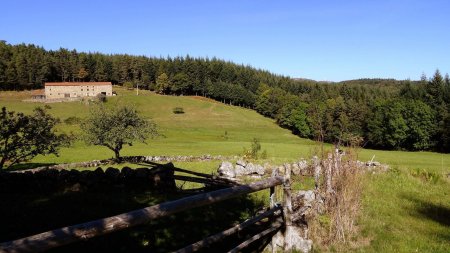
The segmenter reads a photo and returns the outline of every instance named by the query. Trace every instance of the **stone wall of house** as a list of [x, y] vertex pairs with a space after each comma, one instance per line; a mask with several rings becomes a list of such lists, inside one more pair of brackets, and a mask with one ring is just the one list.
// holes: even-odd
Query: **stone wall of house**
[[103, 92], [108, 96], [112, 96], [112, 85], [75, 85], [59, 86], [45, 85], [45, 93], [46, 99], [50, 99], [65, 98], [67, 93], [70, 98], [79, 97], [93, 97]]

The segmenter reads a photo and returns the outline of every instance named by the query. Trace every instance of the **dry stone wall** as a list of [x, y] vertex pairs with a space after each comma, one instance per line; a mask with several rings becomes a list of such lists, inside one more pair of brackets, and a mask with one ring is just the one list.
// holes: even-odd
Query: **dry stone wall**
[[36, 171], [27, 171], [23, 173], [8, 173], [4, 172], [0, 173], [0, 193], [25, 193], [32, 192], [51, 193], [73, 191], [80, 191], [102, 189], [108, 188], [115, 189], [134, 190], [154, 189], [167, 191], [176, 189], [173, 170], [161, 167], [151, 169], [145, 168], [132, 169], [126, 166], [121, 170], [110, 167], [105, 170], [98, 168], [95, 170], [86, 170], [82, 171], [76, 170], [70, 170], [44, 169]]
[[[218, 155], [216, 156], [205, 154], [206, 155], [194, 156], [128, 156], [122, 157], [122, 161], [126, 162], [135, 163], [151, 162], [155, 163], [168, 162], [192, 162], [196, 161], [203, 162], [218, 160], [237, 159], [237, 157], [230, 157]], [[73, 163], [52, 165], [39, 167], [25, 171], [32, 171], [32, 172], [41, 170], [46, 169], [65, 170], [77, 168], [90, 168], [107, 165], [113, 165], [116, 163], [114, 159], [106, 159], [102, 160], [96, 160], [84, 162], [79, 162]]]
[[[245, 161], [241, 159], [233, 163], [229, 161], [223, 160], [216, 172], [221, 176], [229, 178], [237, 178], [243, 176], [249, 176], [260, 177], [264, 175], [276, 174], [283, 175], [285, 172], [285, 165], [272, 165], [268, 163], [264, 163], [263, 165]], [[316, 156], [309, 160], [301, 158], [298, 162], [290, 163], [292, 175], [313, 175], [318, 178], [323, 172], [329, 173], [327, 165], [331, 165], [331, 161], [330, 158], [321, 162]], [[356, 165], [359, 169], [370, 172], [383, 172], [388, 170], [390, 166], [374, 161], [363, 162], [361, 161], [356, 161]]]

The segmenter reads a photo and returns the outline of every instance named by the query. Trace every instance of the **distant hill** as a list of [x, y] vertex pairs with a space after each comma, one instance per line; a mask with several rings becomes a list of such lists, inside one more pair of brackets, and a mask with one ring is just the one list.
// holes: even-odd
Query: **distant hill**
[[420, 81], [402, 80], [391, 79], [371, 78], [360, 78], [362, 79], [347, 80], [339, 82], [337, 83], [342, 84], [354, 84], [373, 85], [377, 85], [381, 86], [390, 85], [399, 85], [404, 83], [406, 82], [417, 83]]

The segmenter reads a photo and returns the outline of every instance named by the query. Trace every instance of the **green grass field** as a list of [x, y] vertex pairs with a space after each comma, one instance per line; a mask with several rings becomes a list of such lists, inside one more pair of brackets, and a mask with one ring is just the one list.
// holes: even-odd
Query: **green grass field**
[[[450, 181], [448, 177], [450, 170], [450, 154], [441, 154], [429, 152], [410, 152], [361, 149], [358, 154], [361, 161], [370, 160], [375, 154], [375, 160], [390, 165], [392, 169], [389, 173], [368, 175], [363, 196], [363, 208], [359, 225], [361, 229], [360, 240], [365, 242], [347, 248], [359, 252], [450, 252]], [[117, 88], [118, 96], [108, 98], [108, 105], [113, 106], [122, 103], [133, 103], [145, 117], [153, 119], [158, 125], [163, 136], [153, 140], [148, 140], [148, 145], [136, 143], [131, 147], [125, 147], [121, 155], [200, 155], [205, 154], [230, 156], [241, 155], [244, 147], [249, 147], [252, 139], [257, 137], [268, 154], [267, 161], [277, 164], [311, 157], [319, 147], [315, 142], [300, 138], [277, 126], [273, 120], [263, 117], [252, 110], [223, 104], [200, 97], [181, 97], [156, 95], [147, 91], [141, 91], [138, 97], [134, 92]], [[105, 147], [87, 146], [81, 141], [76, 141], [72, 147], [62, 149], [59, 156], [38, 156], [30, 162], [35, 163], [64, 163], [109, 158], [114, 154]], [[70, 117], [85, 118], [89, 111], [89, 105], [83, 102], [52, 103], [50, 112], [63, 121]], [[29, 92], [0, 92], [0, 106], [5, 106], [10, 110], [28, 113], [35, 107], [44, 104], [24, 102], [20, 101], [29, 97]], [[206, 172], [214, 172], [218, 166], [217, 162], [200, 163], [177, 163], [179, 167]], [[62, 123], [59, 127], [60, 131], [80, 134], [79, 126]], [[183, 107], [185, 114], [173, 114], [173, 107]]]
[[[254, 137], [259, 139], [271, 158], [277, 160], [294, 160], [304, 156], [308, 156], [314, 146], [314, 142], [296, 137], [287, 130], [279, 128], [273, 120], [262, 117], [254, 111], [238, 107], [225, 105], [214, 101], [199, 97], [177, 97], [157, 95], [149, 92], [141, 91], [140, 96], [135, 96], [133, 92], [125, 90], [118, 90], [119, 96], [110, 98], [108, 104], [112, 106], [123, 103], [133, 103], [145, 117], [153, 119], [158, 125], [163, 136], [148, 141], [148, 145], [136, 143], [131, 147], [124, 147], [122, 155], [198, 155], [205, 154], [234, 156], [241, 154], [244, 147], [248, 147]], [[60, 157], [51, 156], [45, 157], [38, 157], [32, 162], [53, 162], [57, 163], [109, 158], [113, 155], [108, 149], [101, 147], [86, 146], [82, 141], [74, 143], [72, 148], [62, 149]], [[50, 112], [63, 121], [69, 117], [75, 117], [82, 118], [86, 117], [89, 111], [89, 105], [81, 102], [74, 102], [70, 103], [57, 103], [51, 104]], [[23, 97], [23, 93], [6, 92], [0, 94], [0, 106], [6, 106], [10, 110], [19, 111], [29, 113], [33, 108], [43, 104], [22, 102], [17, 98]], [[79, 126], [62, 124], [60, 129], [66, 132], [71, 132], [80, 133]], [[183, 107], [185, 114], [174, 114], [172, 111], [174, 107]]]

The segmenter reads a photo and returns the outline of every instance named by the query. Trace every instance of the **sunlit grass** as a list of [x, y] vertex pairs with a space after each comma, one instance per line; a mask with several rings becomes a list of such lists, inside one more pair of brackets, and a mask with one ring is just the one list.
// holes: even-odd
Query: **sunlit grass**
[[364, 247], [364, 252], [447, 252], [450, 248], [450, 184], [448, 180], [442, 177], [436, 182], [424, 180], [423, 178], [411, 176], [411, 170], [395, 170], [382, 174], [371, 175], [368, 179], [364, 193], [363, 204], [364, 208], [361, 219], [362, 236], [371, 239], [370, 247]]

